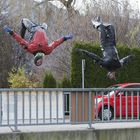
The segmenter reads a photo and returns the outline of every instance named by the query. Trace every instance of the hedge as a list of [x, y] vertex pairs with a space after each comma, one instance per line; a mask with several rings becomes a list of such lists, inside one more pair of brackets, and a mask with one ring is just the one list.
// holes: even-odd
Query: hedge
[[85, 86], [86, 88], [101, 87], [107, 87], [111, 85], [119, 83], [134, 82], [140, 82], [140, 48], [133, 48], [131, 49], [126, 46], [121, 45], [117, 45], [117, 48], [119, 55], [120, 58], [124, 57], [130, 54], [134, 54], [135, 56], [130, 62], [121, 68], [117, 70], [116, 75], [117, 80], [115, 81], [108, 79], [106, 75], [107, 75], [107, 71], [103, 68], [96, 64], [95, 64], [93, 60], [85, 55], [76, 51], [79, 48], [84, 49], [88, 51], [93, 52], [97, 54], [102, 57], [102, 52], [100, 47], [99, 44], [97, 44], [90, 42], [76, 42], [74, 45], [72, 52], [71, 74], [71, 81], [72, 87], [77, 88], [81, 87], [82, 85], [82, 79], [81, 64], [82, 59], [85, 59], [86, 63], [85, 76]]
[[43, 88], [56, 88], [57, 87], [56, 80], [53, 76], [51, 72], [46, 72], [43, 82]]
[[65, 76], [64, 76], [61, 82], [60, 87], [63, 88], [71, 88], [71, 81]]

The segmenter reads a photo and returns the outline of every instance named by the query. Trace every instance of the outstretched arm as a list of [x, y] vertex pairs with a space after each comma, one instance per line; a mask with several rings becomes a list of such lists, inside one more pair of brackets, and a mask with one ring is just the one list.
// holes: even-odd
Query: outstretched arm
[[28, 47], [28, 42], [19, 35], [18, 34], [14, 32], [12, 36], [20, 45]]
[[49, 48], [50, 52], [61, 44], [65, 41], [66, 41], [73, 38], [73, 36], [72, 35], [69, 35], [65, 36], [53, 42], [49, 45]]
[[120, 60], [121, 66], [122, 66], [128, 63], [131, 59], [135, 57], [134, 55], [129, 55], [125, 57]]
[[61, 39], [58, 39], [52, 42], [49, 46], [49, 48], [50, 48], [54, 49], [65, 41], [64, 38], [59, 38]]
[[85, 54], [93, 59], [98, 63], [99, 62], [103, 60], [97, 55], [88, 51], [81, 49], [77, 49], [78, 52], [81, 52]]
[[8, 26], [4, 26], [4, 31], [10, 34], [20, 45], [28, 47], [28, 42], [15, 32], [9, 27]]

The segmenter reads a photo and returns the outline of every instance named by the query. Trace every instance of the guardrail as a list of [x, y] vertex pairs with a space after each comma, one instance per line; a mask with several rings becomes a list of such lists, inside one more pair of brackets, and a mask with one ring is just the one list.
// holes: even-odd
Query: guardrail
[[114, 122], [129, 121], [139, 121], [140, 113], [140, 88], [133, 89], [127, 88], [123, 89], [103, 88], [71, 89], [42, 89], [38, 88], [36, 89], [0, 89], [0, 127], [7, 126], [13, 126], [16, 132], [18, 126], [31, 125], [39, 125], [62, 124], [89, 124], [89, 127], [91, 127], [93, 123]]

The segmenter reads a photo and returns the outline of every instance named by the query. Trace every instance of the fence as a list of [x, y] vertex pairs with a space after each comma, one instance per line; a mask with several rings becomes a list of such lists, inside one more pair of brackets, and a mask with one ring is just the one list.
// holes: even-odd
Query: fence
[[87, 88], [89, 89], [0, 89], [0, 127], [7, 126], [13, 126], [16, 131], [18, 126], [31, 125], [39, 125], [62, 124], [89, 124], [89, 128], [94, 123], [112, 122], [131, 121], [139, 121], [140, 111], [140, 88], [123, 89], [103, 88], [91, 88], [93, 89]]

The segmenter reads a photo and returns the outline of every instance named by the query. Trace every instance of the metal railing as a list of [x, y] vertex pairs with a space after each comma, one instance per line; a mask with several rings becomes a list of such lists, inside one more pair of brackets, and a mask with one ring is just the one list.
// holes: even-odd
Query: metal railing
[[16, 131], [18, 126], [31, 125], [39, 125], [62, 124], [89, 124], [89, 128], [94, 123], [129, 121], [139, 121], [140, 113], [140, 88], [130, 89], [125, 89], [101, 88], [69, 89], [41, 89], [0, 89], [0, 127], [5, 126], [13, 126]]

